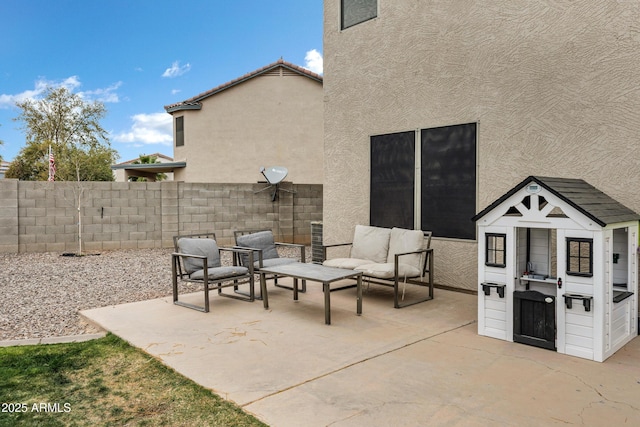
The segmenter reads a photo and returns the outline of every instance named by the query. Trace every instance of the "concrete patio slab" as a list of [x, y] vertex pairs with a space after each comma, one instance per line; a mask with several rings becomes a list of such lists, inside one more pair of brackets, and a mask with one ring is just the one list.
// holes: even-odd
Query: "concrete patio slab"
[[[211, 300], [211, 312], [206, 314], [174, 305], [166, 298], [83, 311], [85, 317], [156, 357], [179, 372], [239, 405], [271, 426], [275, 426], [502, 425], [640, 425], [640, 340], [636, 339], [604, 363], [592, 362], [528, 346], [478, 336], [476, 332], [476, 296], [437, 289], [435, 300], [398, 310], [393, 308], [391, 290], [373, 285], [364, 295], [363, 316], [357, 316], [355, 288], [332, 293], [332, 325], [325, 325], [322, 291], [313, 281], [297, 303], [292, 300], [291, 291], [269, 285], [270, 310], [264, 310], [261, 301], [250, 303], [214, 296]], [[200, 304], [201, 292], [184, 298]]]

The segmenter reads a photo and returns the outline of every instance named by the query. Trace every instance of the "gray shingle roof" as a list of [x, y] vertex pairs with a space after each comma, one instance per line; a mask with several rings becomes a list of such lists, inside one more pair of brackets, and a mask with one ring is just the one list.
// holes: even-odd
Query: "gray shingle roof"
[[476, 221], [492, 210], [513, 194], [533, 182], [537, 183], [544, 188], [560, 198], [593, 220], [601, 226], [628, 221], [640, 221], [640, 215], [591, 185], [582, 179], [561, 178], [534, 176], [529, 176], [511, 190], [474, 216], [471, 220]]

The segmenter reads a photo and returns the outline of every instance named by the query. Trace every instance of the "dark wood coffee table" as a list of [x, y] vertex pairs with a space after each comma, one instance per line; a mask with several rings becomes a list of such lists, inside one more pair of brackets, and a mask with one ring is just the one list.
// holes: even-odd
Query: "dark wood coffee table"
[[265, 310], [269, 308], [268, 297], [265, 276], [267, 274], [290, 277], [294, 279], [293, 292], [293, 299], [298, 301], [298, 279], [303, 280], [322, 283], [323, 287], [325, 311], [325, 324], [331, 324], [330, 301], [330, 284], [336, 281], [352, 278], [357, 279], [357, 315], [361, 315], [362, 311], [362, 272], [352, 270], [328, 267], [322, 265], [296, 262], [288, 264], [266, 268], [261, 268], [259, 272], [260, 278], [261, 293]]

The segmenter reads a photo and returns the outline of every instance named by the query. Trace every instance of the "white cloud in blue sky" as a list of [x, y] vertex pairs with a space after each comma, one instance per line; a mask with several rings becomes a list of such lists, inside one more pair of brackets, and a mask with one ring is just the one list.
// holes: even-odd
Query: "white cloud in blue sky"
[[184, 65], [180, 66], [180, 61], [174, 61], [170, 67], [166, 69], [162, 76], [168, 78], [172, 78], [180, 76], [186, 73], [191, 69], [191, 65], [188, 63]]
[[112, 136], [113, 141], [123, 143], [133, 143], [137, 148], [147, 144], [159, 144], [168, 146], [172, 146], [172, 116], [162, 111], [161, 113], [137, 114], [131, 117], [133, 123], [129, 131], [120, 133]]
[[319, 74], [323, 74], [323, 58], [322, 54], [315, 49], [306, 52], [305, 59], [305, 64], [304, 68], [305, 68], [315, 73]]
[[13, 108], [17, 102], [23, 102], [27, 100], [36, 100], [41, 98], [47, 88], [53, 88], [64, 87], [70, 92], [75, 93], [83, 99], [87, 101], [91, 101], [96, 100], [105, 103], [115, 103], [119, 102], [119, 97], [116, 91], [122, 84], [122, 82], [117, 82], [105, 88], [100, 88], [92, 90], [75, 92], [75, 90], [83, 85], [82, 84], [79, 77], [75, 75], [64, 79], [55, 81], [40, 77], [34, 84], [34, 88], [15, 94], [0, 94], [0, 108]]

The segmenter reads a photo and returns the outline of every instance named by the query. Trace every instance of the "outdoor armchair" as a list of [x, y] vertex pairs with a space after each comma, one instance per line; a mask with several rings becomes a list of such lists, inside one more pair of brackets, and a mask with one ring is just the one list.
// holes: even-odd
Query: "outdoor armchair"
[[[259, 273], [260, 269], [297, 262], [305, 263], [305, 246], [301, 244], [275, 242], [274, 236], [271, 230], [241, 230], [233, 232], [236, 244], [235, 248], [239, 248], [251, 251], [254, 255], [252, 262], [246, 254], [238, 254], [239, 264], [247, 267], [252, 264], [255, 273]], [[277, 248], [279, 247], [287, 247], [299, 249], [300, 253], [299, 258], [290, 258], [280, 257]], [[277, 275], [266, 276], [267, 279], [273, 279], [275, 285], [283, 288], [290, 289], [292, 288], [277, 284]], [[303, 279], [301, 292], [306, 292], [306, 281]]]
[[[209, 290], [218, 289], [218, 295], [248, 301], [255, 301], [253, 261], [253, 251], [236, 248], [227, 248], [219, 247], [215, 239], [215, 233], [207, 233], [177, 236], [173, 237], [175, 251], [172, 255], [172, 272], [173, 300], [174, 304], [209, 313]], [[202, 284], [204, 288], [204, 307], [184, 302], [179, 300], [178, 284], [182, 282], [186, 282]], [[238, 265], [221, 266], [221, 251], [229, 251], [236, 255], [241, 254], [247, 257], [249, 261], [246, 267]], [[247, 296], [240, 296], [222, 292], [222, 288], [234, 286], [234, 288], [243, 283], [249, 284], [249, 292]]]

